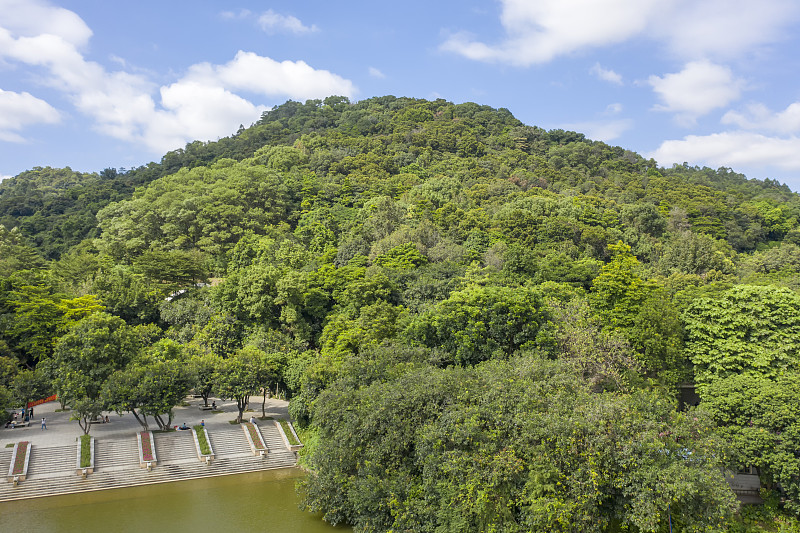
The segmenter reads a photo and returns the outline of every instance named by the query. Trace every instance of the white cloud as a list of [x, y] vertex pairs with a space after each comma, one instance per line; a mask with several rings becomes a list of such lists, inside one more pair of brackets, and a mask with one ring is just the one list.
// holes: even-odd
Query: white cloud
[[0, 20], [0, 25], [12, 33], [21, 35], [44, 34], [57, 36], [76, 47], [81, 48], [87, 45], [92, 32], [82, 19], [75, 13], [63, 8], [52, 6], [45, 2], [37, 0], [0, 0], [0, 12], [3, 16]]
[[317, 70], [302, 61], [285, 61], [281, 62], [250, 52], [239, 51], [233, 60], [223, 65], [212, 65], [207, 62], [191, 66], [185, 80], [213, 85], [218, 84], [231, 89], [238, 89], [268, 96], [287, 95], [299, 99], [319, 98], [335, 94], [349, 96], [354, 94], [355, 88], [351, 81], [345, 79], [326, 70]]
[[605, 114], [608, 115], [613, 115], [621, 113], [623, 109], [623, 105], [620, 103], [611, 103], [613, 104], [609, 104], [606, 108]]
[[676, 113], [679, 122], [690, 126], [697, 117], [706, 114], [715, 109], [723, 107], [739, 98], [745, 81], [735, 78], [729, 68], [703, 60], [688, 63], [681, 72], [668, 74], [661, 77], [651, 75], [648, 81], [663, 103], [654, 109]]
[[632, 128], [634, 124], [632, 120], [628, 119], [618, 119], [620, 120], [594, 121], [581, 122], [562, 125], [563, 129], [584, 133], [589, 139], [607, 142], [611, 141], [619, 137], [626, 131]]
[[[252, 123], [268, 106], [248, 100], [237, 91], [268, 97], [287, 97], [300, 100], [336, 95], [353, 96], [356, 90], [352, 82], [328, 71], [315, 69], [302, 61], [277, 61], [251, 52], [239, 51], [230, 62], [220, 65], [202, 63], [191, 66], [183, 77], [170, 84], [159, 87], [146, 75], [123, 71], [109, 72], [100, 64], [87, 60], [78, 49], [85, 44], [91, 32], [77, 15], [37, 0], [27, 0], [24, 4], [29, 13], [35, 13], [42, 22], [38, 27], [35, 19], [11, 28], [0, 18], [0, 58], [43, 68], [47, 74], [44, 83], [66, 94], [79, 111], [92, 118], [98, 131], [116, 138], [145, 145], [157, 153], [176, 148], [193, 139], [208, 140], [230, 134], [241, 124]], [[14, 119], [24, 126], [35, 118], [40, 122], [53, 119], [53, 112], [42, 106], [43, 101], [35, 105], [28, 94], [29, 113]], [[6, 132], [2, 140], [20, 140], [13, 137], [15, 129], [9, 126], [2, 129], [3, 120], [13, 120], [4, 116], [0, 121], [0, 131]], [[59, 33], [49, 33], [52, 18], [64, 21], [68, 27], [58, 29]], [[18, 4], [10, 0], [0, 0], [0, 8]]]
[[792, 136], [786, 138], [772, 137], [750, 132], [735, 131], [718, 133], [704, 136], [690, 135], [681, 140], [667, 140], [655, 151], [646, 156], [656, 159], [662, 166], [669, 166], [674, 163], [688, 162], [692, 164], [702, 163], [713, 166], [740, 167], [773, 167], [788, 171], [800, 171], [800, 138]]
[[258, 21], [259, 26], [267, 33], [291, 33], [299, 35], [318, 31], [317, 25], [306, 26], [297, 18], [293, 16], [280, 14], [270, 9], [259, 16]]
[[369, 67], [368, 71], [370, 76], [375, 78], [382, 79], [386, 78], [386, 76], [383, 72], [378, 69], [374, 67]]
[[140, 140], [156, 152], [164, 151], [165, 147], [179, 147], [192, 139], [211, 140], [231, 133], [241, 124], [250, 123], [269, 107], [256, 105], [222, 87], [182, 80], [166, 87], [161, 87], [160, 92], [162, 109], [152, 111], [147, 121], [142, 126]]
[[654, 37], [664, 41], [672, 52], [684, 58], [693, 59], [705, 57], [728, 58], [737, 57], [743, 52], [764, 44], [775, 42], [791, 36], [788, 26], [800, 18], [800, 4], [794, 0], [760, 0], [756, 2], [749, 0], [670, 0], [663, 3], [663, 8], [656, 12], [648, 29]]
[[792, 0], [672, 0], [516, 0], [499, 0], [502, 6], [500, 20], [507, 34], [499, 44], [487, 44], [464, 32], [454, 33], [440, 47], [475, 60], [506, 63], [521, 66], [547, 62], [557, 57], [589, 48], [606, 46], [641, 37], [657, 40], [678, 56], [689, 60], [707, 57], [725, 58], [734, 57], [742, 51], [783, 38], [788, 24], [800, 18], [800, 3]]
[[621, 85], [623, 84], [623, 80], [621, 75], [612, 70], [606, 69], [602, 67], [598, 62], [590, 69], [590, 73], [598, 77], [598, 79], [612, 83], [612, 84]]
[[60, 113], [48, 103], [26, 92], [19, 93], [0, 89], [0, 141], [21, 142], [25, 139], [17, 132], [29, 125], [38, 123], [51, 124], [60, 122]]
[[745, 112], [729, 111], [722, 118], [722, 123], [734, 125], [746, 130], [760, 130], [784, 134], [800, 132], [800, 102], [791, 103], [784, 111], [774, 113], [762, 104], [752, 104], [747, 107]]

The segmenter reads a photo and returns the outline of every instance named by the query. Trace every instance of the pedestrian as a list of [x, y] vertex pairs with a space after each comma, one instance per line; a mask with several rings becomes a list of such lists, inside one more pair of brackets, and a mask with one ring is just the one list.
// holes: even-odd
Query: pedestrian
[[29, 411], [29, 416], [31, 420], [33, 419], [34, 415], [34, 410], [32, 406]]
[[256, 420], [254, 416], [252, 414], [249, 421], [252, 424], [256, 424]]
[[108, 415], [106, 415], [104, 421], [104, 423], [110, 423], [110, 419], [109, 419]]
[[212, 401], [212, 410], [216, 410], [217, 409], [216, 402], [214, 401]]
[[205, 426], [204, 421], [205, 420], [201, 420], [201, 424], [199, 424], [203, 427]]
[[47, 429], [46, 424], [46, 418], [43, 417], [41, 420], [41, 428], [42, 430], [46, 430]]

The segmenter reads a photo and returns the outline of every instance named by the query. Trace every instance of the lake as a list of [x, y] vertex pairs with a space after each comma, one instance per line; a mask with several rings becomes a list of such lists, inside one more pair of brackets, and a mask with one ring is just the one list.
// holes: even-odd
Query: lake
[[296, 469], [282, 469], [161, 484], [0, 503], [0, 531], [33, 533], [58, 532], [104, 533], [108, 531], [146, 533], [163, 531], [196, 533], [206, 531], [313, 533], [350, 532], [350, 528], [329, 526], [319, 516], [299, 510], [295, 482], [305, 474]]

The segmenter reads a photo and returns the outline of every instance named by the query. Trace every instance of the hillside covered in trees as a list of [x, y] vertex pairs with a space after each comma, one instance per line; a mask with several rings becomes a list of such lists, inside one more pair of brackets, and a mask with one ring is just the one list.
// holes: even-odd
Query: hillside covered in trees
[[[215, 143], [195, 142], [144, 167], [83, 174], [67, 169], [35, 168], [0, 184], [0, 403], [10, 406], [55, 392], [86, 429], [101, 410], [125, 411], [168, 428], [172, 408], [189, 391], [240, 399], [266, 391], [285, 397], [308, 442], [301, 461], [310, 472], [303, 486], [306, 505], [334, 523], [350, 523], [359, 531], [668, 531], [759, 531], [799, 525], [800, 497], [800, 197], [776, 181], [751, 180], [726, 168], [662, 167], [630, 151], [587, 139], [580, 133], [522, 125], [507, 109], [383, 96], [354, 103], [332, 96], [322, 101], [288, 102], [265, 113], [257, 123]], [[766, 506], [740, 511], [723, 473], [744, 465], [759, 467]], [[696, 382], [701, 405], [678, 411], [678, 385]]]

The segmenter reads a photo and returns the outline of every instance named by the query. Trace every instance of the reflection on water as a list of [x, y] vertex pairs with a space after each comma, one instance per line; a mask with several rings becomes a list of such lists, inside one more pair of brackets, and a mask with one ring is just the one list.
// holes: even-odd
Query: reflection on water
[[198, 533], [208, 531], [305, 533], [348, 532], [350, 528], [335, 528], [323, 522], [319, 517], [298, 509], [298, 498], [294, 489], [296, 480], [303, 475], [298, 469], [286, 469], [102, 491], [0, 503], [0, 531], [35, 533], [43, 532], [122, 532], [157, 533], [161, 531]]

